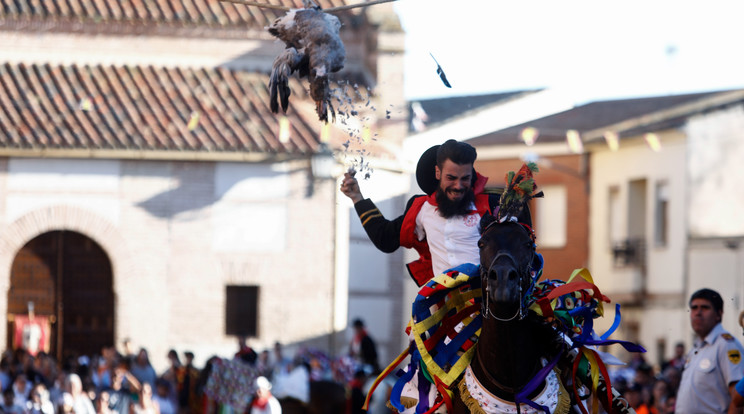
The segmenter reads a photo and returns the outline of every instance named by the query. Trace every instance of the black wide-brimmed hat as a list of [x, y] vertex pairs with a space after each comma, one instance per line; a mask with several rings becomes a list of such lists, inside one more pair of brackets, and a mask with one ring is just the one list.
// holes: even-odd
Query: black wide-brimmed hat
[[425, 194], [429, 195], [435, 192], [439, 184], [435, 174], [435, 167], [437, 163], [437, 152], [440, 145], [434, 145], [425, 151], [421, 156], [417, 164], [416, 173], [416, 179], [419, 186], [424, 192]]
[[[417, 164], [416, 173], [416, 179], [419, 186], [424, 192], [425, 194], [430, 195], [436, 191], [439, 185], [439, 180], [436, 179], [435, 167], [437, 164], [437, 154], [438, 150], [441, 145], [434, 145], [425, 151], [421, 156]], [[475, 169], [473, 167], [472, 176], [472, 180], [471, 184], [474, 184], [477, 178]]]

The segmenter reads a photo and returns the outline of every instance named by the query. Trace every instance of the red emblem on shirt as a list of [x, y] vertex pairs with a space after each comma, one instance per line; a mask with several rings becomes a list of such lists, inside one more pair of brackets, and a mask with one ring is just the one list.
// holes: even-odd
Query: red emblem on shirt
[[480, 217], [476, 214], [471, 214], [469, 215], [464, 217], [464, 224], [468, 227], [473, 227], [477, 225], [479, 221], [478, 218]]

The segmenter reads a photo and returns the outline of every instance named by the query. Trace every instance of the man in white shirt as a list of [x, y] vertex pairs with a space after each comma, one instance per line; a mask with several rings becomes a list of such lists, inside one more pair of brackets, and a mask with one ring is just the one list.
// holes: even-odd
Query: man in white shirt
[[380, 251], [391, 253], [401, 246], [415, 249], [421, 255], [418, 260], [408, 264], [409, 273], [420, 287], [435, 275], [465, 263], [479, 263], [477, 242], [480, 237], [480, 217], [494, 210], [498, 204], [498, 195], [485, 193], [487, 178], [477, 173], [473, 167], [477, 154], [475, 149], [467, 143], [449, 140], [425, 151], [418, 162], [416, 175], [418, 184], [426, 194], [412, 197], [408, 202], [404, 214], [393, 220], [386, 220], [372, 201], [363, 197], [353, 173], [346, 173], [340, 190], [353, 201], [355, 209], [370, 239]]
[[690, 297], [690, 322], [695, 335], [694, 346], [687, 357], [678, 391], [675, 412], [679, 414], [724, 413], [742, 412], [732, 404], [732, 398], [736, 393], [735, 386], [744, 376], [744, 364], [741, 360], [744, 349], [737, 339], [724, 330], [721, 324], [723, 309], [723, 301], [719, 293], [710, 289], [700, 289]]

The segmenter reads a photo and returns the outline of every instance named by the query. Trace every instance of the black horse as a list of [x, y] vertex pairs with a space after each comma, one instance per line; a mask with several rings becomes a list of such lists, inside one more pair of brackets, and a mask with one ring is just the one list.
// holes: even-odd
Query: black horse
[[[566, 388], [572, 388], [571, 366], [573, 362], [571, 353], [565, 352], [568, 345], [551, 323], [526, 308], [525, 298], [534, 283], [535, 271], [541, 269], [542, 263], [535, 250], [535, 246], [529, 226], [515, 221], [500, 222], [483, 220], [484, 229], [479, 243], [482, 292], [482, 330], [470, 368], [474, 377], [486, 391], [501, 400], [515, 402], [518, 396], [532, 400], [543, 392], [547, 386], [547, 380], [537, 384], [532, 383], [547, 362], [559, 357], [556, 367], [562, 374], [559, 379], [563, 403], [554, 401], [553, 412], [578, 412], [576, 405], [581, 403]], [[608, 401], [607, 390], [602, 380], [596, 392], [606, 412], [615, 413], [633, 412], [615, 391], [612, 402]], [[470, 413], [474, 400], [463, 395], [465, 391], [461, 382], [459, 397], [453, 400], [453, 413]], [[584, 376], [584, 391], [588, 391], [589, 380]]]

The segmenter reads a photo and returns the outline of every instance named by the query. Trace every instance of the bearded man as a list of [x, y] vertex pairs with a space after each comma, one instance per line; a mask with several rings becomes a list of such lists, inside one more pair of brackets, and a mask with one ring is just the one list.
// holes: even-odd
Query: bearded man
[[477, 242], [480, 236], [480, 218], [498, 206], [498, 194], [488, 194], [484, 192], [487, 179], [472, 168], [478, 154], [471, 145], [451, 139], [440, 145], [435, 145], [424, 152], [417, 165], [416, 177], [419, 185], [426, 194], [413, 196], [408, 202], [404, 214], [392, 220], [387, 220], [372, 201], [363, 197], [353, 173], [346, 173], [341, 185], [341, 191], [354, 202], [355, 209], [369, 238], [379, 250], [390, 254], [401, 246], [415, 249], [420, 255], [419, 259], [407, 265], [409, 272], [419, 287], [435, 275], [465, 263], [479, 263], [479, 252]]

